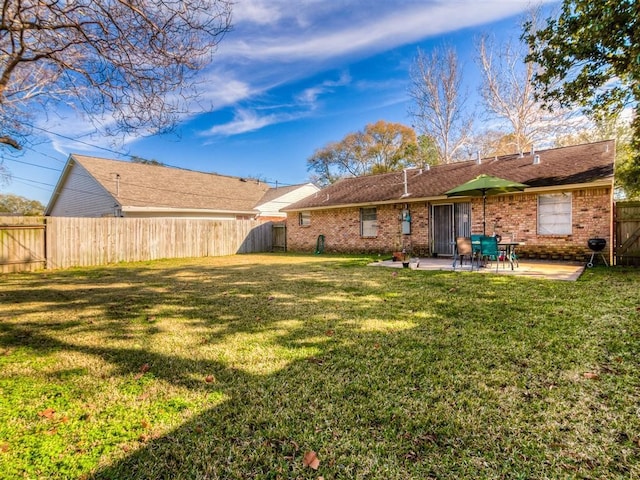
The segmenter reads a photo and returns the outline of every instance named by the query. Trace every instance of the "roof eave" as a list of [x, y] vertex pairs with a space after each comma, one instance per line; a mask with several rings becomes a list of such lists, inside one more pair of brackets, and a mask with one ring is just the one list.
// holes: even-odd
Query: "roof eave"
[[[416, 197], [406, 196], [392, 199], [366, 202], [338, 204], [325, 206], [316, 206], [281, 209], [286, 213], [293, 213], [303, 211], [315, 211], [331, 209], [348, 208], [359, 208], [371, 206], [405, 203], [413, 203], [446, 200], [451, 198], [443, 194], [430, 196]], [[564, 190], [575, 190], [583, 188], [612, 187], [614, 182], [612, 177], [607, 178], [585, 183], [546, 186], [538, 187], [530, 187], [521, 192], [512, 192], [506, 194], [534, 193]], [[462, 196], [457, 198], [463, 198]]]
[[184, 208], [172, 207], [159, 207], [137, 206], [122, 206], [121, 208], [122, 212], [129, 213], [198, 213], [217, 214], [254, 215], [258, 213], [256, 210], [235, 210], [213, 209]]

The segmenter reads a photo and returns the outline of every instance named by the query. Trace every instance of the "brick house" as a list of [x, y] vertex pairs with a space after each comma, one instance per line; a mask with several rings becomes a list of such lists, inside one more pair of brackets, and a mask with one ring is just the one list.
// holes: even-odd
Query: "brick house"
[[590, 252], [586, 243], [589, 238], [605, 238], [611, 257], [614, 207], [613, 193], [615, 141], [608, 141], [466, 161], [420, 169], [344, 179], [284, 209], [287, 213], [287, 246], [291, 251], [314, 251], [319, 236], [324, 235], [324, 249], [328, 252], [356, 252], [387, 253], [404, 249], [416, 256], [452, 255], [454, 238], [483, 232], [482, 197], [446, 197], [445, 192], [482, 174], [492, 175], [529, 185], [524, 191], [486, 197], [486, 234], [494, 233], [523, 243], [518, 251], [521, 258], [583, 260]]

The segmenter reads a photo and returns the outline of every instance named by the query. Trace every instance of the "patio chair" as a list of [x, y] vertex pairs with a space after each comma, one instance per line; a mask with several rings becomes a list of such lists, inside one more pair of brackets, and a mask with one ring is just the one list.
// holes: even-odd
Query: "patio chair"
[[481, 255], [481, 239], [484, 235], [477, 234], [473, 234], [470, 236], [473, 250], [472, 257], [476, 259], [478, 265], [478, 269], [480, 267]]
[[481, 236], [480, 241], [481, 257], [487, 261], [491, 262], [495, 260], [496, 264], [496, 272], [498, 271], [499, 263], [501, 258], [504, 259], [504, 253], [499, 250], [497, 238], [492, 236]]
[[471, 238], [467, 237], [457, 237], [456, 242], [454, 255], [453, 268], [455, 271], [458, 260], [461, 266], [463, 265], [464, 257], [468, 257], [471, 265], [471, 270], [473, 270], [473, 266], [474, 252], [471, 240]]

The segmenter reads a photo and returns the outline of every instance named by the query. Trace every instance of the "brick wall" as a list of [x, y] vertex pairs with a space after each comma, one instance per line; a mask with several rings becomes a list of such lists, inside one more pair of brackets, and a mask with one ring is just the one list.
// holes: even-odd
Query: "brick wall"
[[403, 235], [401, 228], [401, 214], [405, 204], [387, 205], [377, 206], [377, 218], [378, 232], [377, 236], [372, 238], [362, 237], [360, 231], [360, 207], [341, 208], [319, 211], [311, 211], [311, 223], [307, 226], [298, 225], [298, 214], [289, 214], [287, 225], [287, 241], [288, 249], [292, 251], [315, 251], [318, 235], [325, 235], [325, 252], [362, 253], [386, 253], [406, 249], [411, 250], [422, 248], [426, 256], [428, 249], [428, 211], [426, 204], [422, 203], [408, 204], [411, 216], [411, 235]]
[[[518, 194], [488, 197], [486, 205], [486, 234], [498, 233], [506, 238], [513, 237], [524, 244], [518, 250], [520, 258], [556, 259], [563, 260], [582, 260], [592, 254], [587, 245], [587, 239], [595, 237], [605, 238], [610, 247], [611, 237], [612, 208], [610, 188], [572, 190], [572, 235], [537, 235], [537, 205], [538, 199], [536, 194]], [[287, 223], [287, 244], [290, 251], [311, 252], [315, 250], [318, 235], [325, 235], [325, 252], [362, 253], [388, 253], [406, 248], [414, 254], [424, 256], [429, 255], [429, 204], [424, 202], [377, 206], [378, 234], [375, 238], [363, 238], [360, 234], [360, 208], [352, 207], [311, 212], [311, 225], [299, 227], [297, 213], [290, 214]], [[472, 198], [472, 233], [482, 233], [482, 198]], [[407, 204], [411, 214], [411, 235], [401, 234], [401, 212]]]

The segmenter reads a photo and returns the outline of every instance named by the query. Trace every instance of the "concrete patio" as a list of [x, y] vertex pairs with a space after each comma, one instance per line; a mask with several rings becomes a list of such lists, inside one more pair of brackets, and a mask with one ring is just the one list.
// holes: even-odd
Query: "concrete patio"
[[[503, 266], [501, 262], [496, 274], [495, 262], [489, 266], [478, 269], [474, 267], [473, 272], [503, 275], [510, 275], [523, 277], [570, 281], [576, 281], [584, 271], [586, 264], [584, 263], [553, 261], [531, 260], [519, 261], [519, 266], [512, 270], [508, 264]], [[453, 259], [449, 257], [440, 257], [436, 258], [412, 258], [408, 267], [413, 270], [428, 270], [453, 271]], [[402, 262], [390, 260], [383, 260], [369, 264], [371, 266], [397, 268], [403, 268]], [[457, 265], [454, 271], [459, 272], [464, 271], [469, 272], [472, 268], [466, 262], [463, 266]]]

